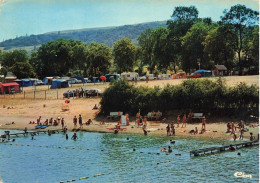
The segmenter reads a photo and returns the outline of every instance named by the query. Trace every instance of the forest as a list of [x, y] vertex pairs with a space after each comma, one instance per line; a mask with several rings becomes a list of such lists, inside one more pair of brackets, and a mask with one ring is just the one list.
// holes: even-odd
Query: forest
[[[57, 35], [63, 35], [62, 31], [57, 33], [55, 40], [46, 42], [49, 38], [38, 42], [39, 48], [29, 54], [24, 50], [0, 51], [1, 74], [5, 74], [11, 70], [18, 78], [35, 77], [43, 78], [47, 76], [52, 76], [56, 75], [61, 76], [80, 75], [85, 77], [94, 76], [100, 76], [109, 73], [119, 73], [127, 71], [135, 71], [142, 75], [148, 73], [175, 73], [183, 71], [189, 74], [194, 71], [201, 68], [211, 70], [214, 65], [225, 65], [230, 75], [236, 73], [240, 75], [247, 74], [258, 74], [259, 68], [259, 28], [258, 24], [259, 12], [250, 9], [243, 5], [238, 4], [224, 11], [218, 22], [213, 22], [210, 17], [202, 18], [197, 17], [199, 13], [196, 7], [192, 6], [188, 7], [183, 6], [175, 7], [171, 15], [171, 19], [166, 22], [166, 26], [159, 26], [152, 28], [144, 28], [142, 32], [139, 32], [136, 42], [132, 40], [134, 36], [128, 35], [128, 37], [112, 36], [118, 33], [124, 35], [123, 30], [116, 32], [111, 29], [112, 33], [99, 32], [94, 34], [104, 36], [101, 42], [90, 40], [77, 40], [80, 38], [70, 39], [66, 39], [72, 37], [57, 37]], [[128, 26], [128, 32], [136, 33], [135, 27]], [[22, 38], [21, 43], [26, 44], [32, 44]], [[33, 43], [36, 40], [34, 35], [30, 37]], [[1, 43], [1, 47], [8, 43], [7, 41]], [[15, 43], [18, 47], [20, 43]], [[115, 37], [120, 39], [116, 41]]]

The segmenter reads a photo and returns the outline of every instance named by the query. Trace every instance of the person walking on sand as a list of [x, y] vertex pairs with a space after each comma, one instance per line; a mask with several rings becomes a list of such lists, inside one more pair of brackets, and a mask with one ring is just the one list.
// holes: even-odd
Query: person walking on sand
[[61, 120], [62, 130], [64, 128], [64, 124], [65, 122], [63, 117]]
[[177, 127], [179, 127], [180, 121], [180, 115], [178, 115], [177, 118]]
[[81, 129], [83, 125], [82, 121], [82, 117], [80, 113], [79, 115], [79, 125]]
[[186, 123], [187, 119], [186, 118], [186, 114], [183, 115], [182, 125], [182, 129], [184, 125], [186, 128]]
[[235, 127], [234, 122], [231, 123], [231, 128], [233, 134], [235, 131]]
[[167, 134], [168, 137], [170, 134], [170, 125], [168, 124], [166, 128]]
[[75, 115], [73, 119], [74, 128], [78, 127], [77, 126], [77, 117]]
[[205, 116], [202, 120], [202, 126], [201, 131], [206, 131], [206, 120]]

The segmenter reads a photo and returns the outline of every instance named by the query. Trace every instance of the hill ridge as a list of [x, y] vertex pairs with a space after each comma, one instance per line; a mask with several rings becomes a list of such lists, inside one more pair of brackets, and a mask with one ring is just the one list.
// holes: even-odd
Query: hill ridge
[[87, 28], [67, 30], [55, 31], [47, 32], [42, 34], [17, 37], [19, 38], [10, 39], [0, 42], [0, 47], [5, 50], [20, 49], [28, 48], [26, 50], [30, 52], [37, 49], [40, 45], [50, 41], [56, 40], [61, 38], [66, 39], [73, 39], [82, 41], [86, 43], [94, 42], [103, 43], [112, 48], [113, 43], [125, 37], [130, 38], [133, 42], [133, 43], [137, 44], [137, 38], [139, 37], [140, 33], [149, 28], [154, 29], [159, 26], [166, 26], [166, 21], [155, 21], [153, 22], [148, 22], [118, 26], [99, 27], [91, 28]]

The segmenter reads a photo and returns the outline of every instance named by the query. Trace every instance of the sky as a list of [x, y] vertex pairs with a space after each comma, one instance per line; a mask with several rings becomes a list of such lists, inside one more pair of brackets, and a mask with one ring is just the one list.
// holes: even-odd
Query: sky
[[211, 17], [214, 21], [218, 21], [223, 14], [224, 9], [230, 9], [231, 6], [238, 4], [243, 4], [247, 7], [259, 11], [259, 4], [258, 0], [0, 0], [0, 42], [4, 40], [15, 38], [17, 36], [22, 36], [34, 34], [40, 34], [53, 31], [70, 30], [75, 29], [101, 27], [126, 25], [146, 22], [168, 20], [173, 12], [175, 6], [189, 6], [193, 5], [199, 10], [199, 17]]

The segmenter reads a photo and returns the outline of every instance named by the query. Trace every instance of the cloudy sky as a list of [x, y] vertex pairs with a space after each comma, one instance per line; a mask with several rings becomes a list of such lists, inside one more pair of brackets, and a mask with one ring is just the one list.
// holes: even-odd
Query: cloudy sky
[[231, 6], [238, 4], [243, 4], [254, 10], [259, 10], [259, 5], [258, 0], [0, 0], [0, 41], [21, 36], [35, 34], [39, 34], [52, 31], [86, 28], [112, 26], [131, 24], [154, 21], [169, 20], [175, 6], [189, 6], [194, 5], [199, 11], [199, 17], [210, 17], [217, 22], [223, 14], [223, 9], [230, 9]]

